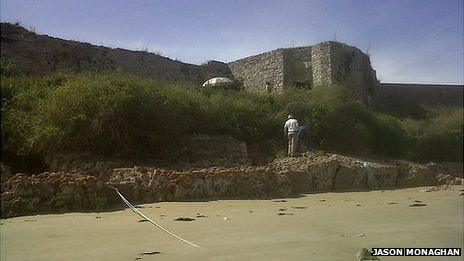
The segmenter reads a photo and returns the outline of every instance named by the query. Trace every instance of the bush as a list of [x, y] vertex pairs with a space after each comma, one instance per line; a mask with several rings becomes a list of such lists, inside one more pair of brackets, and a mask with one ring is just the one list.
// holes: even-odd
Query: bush
[[170, 83], [110, 71], [99, 75], [79, 74], [58, 74], [41, 77], [1, 77], [2, 110], [2, 151], [11, 150], [18, 154], [31, 154], [52, 155], [58, 152], [90, 152], [108, 155], [115, 154], [125, 157], [135, 157], [148, 154], [161, 158], [175, 157], [181, 149], [186, 138], [193, 134], [228, 135], [250, 143], [283, 144], [280, 151], [273, 145], [271, 150], [273, 154], [282, 154], [284, 148], [282, 126], [287, 115], [291, 113], [310, 126], [312, 138], [320, 149], [345, 153], [397, 158], [406, 156], [413, 159], [440, 160], [462, 160], [462, 109], [437, 111], [426, 120], [399, 119], [392, 116], [373, 113], [357, 100], [351, 90], [338, 86], [326, 86], [309, 90], [289, 88], [282, 95], [195, 87], [185, 83]]
[[408, 134], [409, 142], [408, 158], [423, 161], [463, 161], [463, 136], [464, 120], [463, 118], [464, 112], [462, 108], [441, 108], [435, 110], [430, 113], [431, 117], [424, 120], [420, 120], [408, 119], [403, 121], [403, 127]]
[[23, 74], [22, 70], [21, 69], [17, 64], [17, 63], [11, 60], [2, 58], [0, 60], [0, 75], [8, 77], [13, 76], [22, 76]]

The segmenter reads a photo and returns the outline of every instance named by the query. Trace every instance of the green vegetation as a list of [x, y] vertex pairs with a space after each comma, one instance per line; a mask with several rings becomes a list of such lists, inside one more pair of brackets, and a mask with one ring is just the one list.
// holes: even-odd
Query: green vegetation
[[48, 156], [58, 152], [86, 152], [133, 157], [147, 154], [162, 158], [174, 157], [187, 137], [194, 134], [227, 135], [252, 143], [271, 143], [280, 145], [270, 149], [276, 156], [284, 151], [282, 126], [286, 115], [290, 113], [309, 125], [318, 149], [369, 156], [426, 160], [461, 161], [463, 146], [463, 108], [431, 111], [426, 119], [401, 119], [391, 116], [372, 112], [354, 98], [351, 91], [339, 86], [329, 86], [312, 90], [291, 89], [281, 95], [197, 88], [187, 84], [161, 82], [117, 72], [109, 72], [100, 75], [80, 74], [57, 74], [40, 77], [8, 75], [1, 75], [1, 94], [2, 100], [1, 115], [2, 151], [12, 151], [18, 155], [30, 154]]

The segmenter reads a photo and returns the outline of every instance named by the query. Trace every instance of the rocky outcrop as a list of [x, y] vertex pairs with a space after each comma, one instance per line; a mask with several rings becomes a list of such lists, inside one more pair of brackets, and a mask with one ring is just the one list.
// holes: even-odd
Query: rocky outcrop
[[409, 187], [428, 186], [437, 184], [436, 175], [441, 174], [441, 172], [437, 172], [430, 168], [425, 165], [418, 164], [404, 161], [397, 161], [396, 163], [398, 170], [398, 175], [399, 173], [397, 184], [398, 187]]
[[2, 217], [8, 217], [36, 213], [54, 211], [72, 211], [95, 210], [103, 209], [108, 206], [107, 200], [109, 191], [107, 187], [94, 176], [84, 175], [77, 173], [66, 173], [62, 172], [54, 173], [47, 172], [36, 175], [28, 176], [24, 174], [17, 174], [10, 178], [5, 184], [5, 190], [1, 195], [1, 213]]
[[14, 175], [5, 182], [1, 197], [1, 207], [2, 217], [7, 217], [51, 211], [77, 211], [106, 209], [115, 204], [123, 205], [117, 196], [109, 186], [117, 188], [134, 204], [162, 201], [228, 198], [259, 198], [288, 196], [293, 193], [378, 189], [402, 187], [426, 186], [439, 184], [450, 185], [464, 184], [464, 179], [447, 174], [447, 168], [439, 164], [424, 165], [405, 161], [375, 162], [333, 154], [306, 154], [300, 157], [291, 157], [277, 159], [265, 166], [253, 166], [215, 167], [178, 170], [148, 166], [119, 167], [108, 170], [105, 181], [86, 172], [47, 172], [30, 176], [23, 174]]
[[133, 168], [127, 168], [115, 169], [108, 182], [108, 184], [117, 188], [124, 193], [130, 198], [138, 202], [144, 202], [178, 200], [212, 198], [239, 197], [253, 197], [282, 196], [291, 194], [292, 190], [289, 180], [286, 175], [281, 174], [264, 167], [258, 167], [212, 168], [190, 171], [179, 172], [165, 169], [141, 167], [135, 167]]
[[[365, 162], [358, 159], [335, 154], [315, 155], [317, 154], [307, 154], [302, 157], [288, 158], [278, 159], [268, 165], [270, 168], [285, 171], [293, 174], [289, 174], [292, 184], [297, 184], [297, 191], [301, 192], [340, 190], [338, 191], [349, 190], [362, 190], [372, 188], [395, 188], [398, 174], [398, 169], [395, 165], [383, 163], [369, 162]], [[372, 175], [377, 187], [369, 187], [368, 175]]]
[[[288, 196], [293, 192], [287, 175], [280, 174], [265, 167], [258, 167], [212, 168], [180, 172], [172, 170], [150, 167], [137, 166], [132, 168], [122, 168], [114, 169], [106, 184], [119, 189], [132, 203], [142, 203], [162, 201], [221, 198], [239, 198], [246, 197], [259, 198], [273, 196]], [[109, 207], [119, 202], [117, 195], [110, 187], [95, 177], [78, 173], [54, 172], [47, 172], [36, 175], [28, 176], [24, 174], [18, 174], [9, 179], [5, 184], [5, 190], [1, 196], [1, 209], [2, 217], [6, 217], [45, 212], [68, 211], [101, 210]]]

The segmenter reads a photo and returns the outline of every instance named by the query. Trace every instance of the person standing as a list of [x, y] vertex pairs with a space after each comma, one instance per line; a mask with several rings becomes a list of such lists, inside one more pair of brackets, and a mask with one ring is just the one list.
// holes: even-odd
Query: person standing
[[309, 126], [304, 123], [300, 123], [299, 125], [298, 138], [298, 152], [311, 151], [314, 149], [314, 144], [311, 137], [310, 133]]
[[286, 121], [284, 125], [284, 135], [288, 140], [288, 156], [294, 157], [297, 153], [297, 142], [298, 138], [299, 124], [297, 120], [292, 116], [294, 115], [289, 114]]

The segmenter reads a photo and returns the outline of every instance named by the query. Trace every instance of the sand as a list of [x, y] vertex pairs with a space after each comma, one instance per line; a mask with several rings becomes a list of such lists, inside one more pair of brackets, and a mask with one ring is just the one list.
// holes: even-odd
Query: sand
[[[356, 255], [362, 248], [383, 247], [463, 247], [464, 216], [462, 186], [453, 186], [448, 190], [424, 192], [425, 188], [416, 188], [380, 191], [308, 194], [293, 198], [261, 200], [222, 200], [198, 202], [167, 202], [142, 205], [141, 211], [168, 229], [208, 250], [197, 249], [181, 242], [164, 233], [147, 222], [137, 222], [141, 219], [128, 209], [109, 212], [52, 214], [19, 217], [1, 220], [0, 232], [1, 236], [1, 260], [191, 260], [356, 260]], [[381, 260], [443, 260], [439, 258], [408, 257], [381, 257]], [[180, 216], [196, 219], [192, 221], [174, 221]], [[427, 206], [410, 207], [416, 200], [420, 201]], [[448, 258], [444, 260], [462, 260], [462, 257]], [[196, 217], [198, 213], [207, 217]]]

